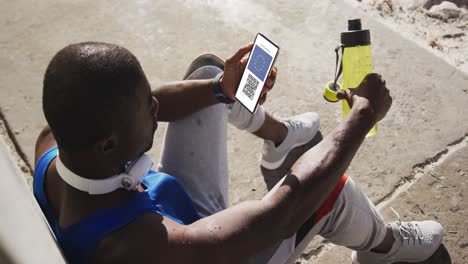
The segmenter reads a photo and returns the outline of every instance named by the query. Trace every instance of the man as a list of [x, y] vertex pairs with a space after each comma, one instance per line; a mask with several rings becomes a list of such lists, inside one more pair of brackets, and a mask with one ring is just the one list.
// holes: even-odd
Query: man
[[[343, 175], [370, 128], [385, 116], [392, 101], [381, 75], [369, 74], [357, 89], [338, 93], [339, 98], [348, 101], [352, 108], [347, 118], [322, 141], [303, 155], [285, 176], [261, 201], [247, 201], [227, 209], [227, 171], [226, 126], [228, 122], [265, 140], [261, 165], [272, 170], [278, 168], [292, 149], [311, 140], [318, 131], [318, 115], [312, 112], [282, 120], [271, 117], [261, 106], [252, 116], [235, 101], [234, 95], [246, 62], [245, 56], [252, 48], [252, 44], [246, 45], [225, 61], [213, 55], [203, 55], [192, 62], [183, 81], [166, 84], [152, 91], [138, 60], [127, 50], [112, 44], [87, 42], [67, 46], [54, 56], [45, 73], [43, 91], [43, 110], [49, 125], [39, 135], [36, 146], [35, 195], [70, 263], [242, 263], [253, 260], [259, 263], [282, 263], [292, 256], [295, 244], [294, 234], [304, 223], [313, 218], [313, 225], [304, 239], [320, 234], [334, 243], [354, 249], [353, 263], [391, 263], [401, 261], [420, 261], [429, 258], [441, 243], [443, 227], [432, 221], [404, 223], [399, 221], [386, 225], [377, 210], [351, 179]], [[150, 149], [157, 124], [156, 120], [169, 122], [164, 141], [158, 171], [140, 170], [145, 163], [142, 154]], [[275, 68], [263, 87], [261, 105], [265, 102], [267, 92], [273, 87], [277, 72]], [[143, 179], [135, 178], [133, 167], [145, 173]], [[258, 260], [255, 255], [271, 250], [264, 260]]]

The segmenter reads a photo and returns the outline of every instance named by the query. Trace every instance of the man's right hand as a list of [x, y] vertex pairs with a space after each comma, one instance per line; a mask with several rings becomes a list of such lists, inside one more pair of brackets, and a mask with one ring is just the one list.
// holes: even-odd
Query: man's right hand
[[385, 81], [380, 74], [374, 73], [369, 73], [363, 80], [357, 88], [353, 89], [340, 90], [337, 94], [338, 99], [346, 99], [351, 108], [357, 103], [362, 103], [367, 104], [370, 108], [373, 118], [374, 122], [377, 122], [384, 118], [390, 107], [392, 103], [392, 99], [386, 86], [386, 82]]

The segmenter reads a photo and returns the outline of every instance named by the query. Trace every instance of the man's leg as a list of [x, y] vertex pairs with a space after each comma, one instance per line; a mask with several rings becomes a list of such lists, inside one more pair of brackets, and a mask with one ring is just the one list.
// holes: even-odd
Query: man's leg
[[[227, 127], [228, 115], [231, 123], [235, 121], [238, 128], [253, 132], [265, 127], [270, 128], [272, 121], [266, 122], [268, 125], [263, 126], [265, 119], [265, 114], [263, 108], [259, 107], [255, 114], [251, 114], [237, 102], [230, 105], [218, 104], [201, 110], [183, 119], [168, 123], [164, 138], [158, 170], [170, 174], [178, 179], [191, 196], [200, 214], [206, 216], [213, 214], [226, 208], [228, 203], [228, 177], [227, 144]], [[224, 67], [224, 61], [220, 58], [213, 54], [203, 54], [195, 59], [190, 65], [183, 79], [209, 79], [215, 77]]]
[[[313, 216], [313, 222], [310, 230], [301, 240], [289, 257], [286, 263], [294, 263], [315, 235], [320, 235], [335, 244], [345, 246], [358, 252], [353, 257], [353, 263], [365, 264], [370, 263], [390, 263], [402, 261], [421, 261], [430, 257], [441, 244], [442, 234], [442, 226], [434, 221], [427, 221], [404, 223], [397, 221], [387, 225], [380, 213], [375, 206], [361, 190], [351, 178], [344, 175], [342, 179]], [[282, 259], [278, 258], [268, 263], [284, 263]], [[277, 186], [281, 185], [280, 181]]]
[[299, 242], [296, 246], [294, 252], [289, 259], [288, 263], [292, 263], [294, 258], [296, 258], [300, 255], [311, 240], [317, 235], [321, 235], [332, 243], [350, 248], [356, 250], [370, 250], [379, 246], [384, 239], [387, 233], [387, 228], [382, 217], [374, 205], [360, 189], [350, 177], [343, 176], [342, 179], [311, 219], [311, 229]]
[[[168, 123], [161, 152], [161, 157], [158, 170], [169, 174], [178, 179], [190, 195], [198, 211], [203, 217], [213, 214], [226, 208], [228, 203], [228, 173], [227, 150], [227, 122], [228, 110], [225, 104], [217, 104], [201, 110], [183, 119]], [[214, 78], [222, 69], [209, 65], [200, 65], [200, 68], [191, 68], [187, 79], [207, 79]]]
[[204, 66], [213, 66], [218, 68], [222, 70], [224, 70], [224, 63], [225, 63], [223, 59], [214, 54], [209, 53], [205, 53], [197, 57], [192, 61], [184, 75], [183, 80], [188, 79], [191, 74], [200, 68]]
[[[229, 121], [240, 129], [255, 133], [267, 140], [275, 141], [281, 138], [278, 134], [264, 131], [280, 131], [279, 127], [282, 123], [265, 113], [262, 107], [259, 107], [255, 114], [251, 114], [237, 102], [230, 105], [218, 104], [199, 111], [181, 120], [169, 123], [166, 131], [158, 169], [176, 177], [190, 194], [199, 212], [204, 216], [210, 215], [226, 208], [228, 201], [228, 181], [226, 141], [226, 125], [229, 112]], [[195, 59], [190, 65], [183, 79], [207, 79], [212, 78], [224, 68], [224, 60], [213, 54], [203, 54]]]

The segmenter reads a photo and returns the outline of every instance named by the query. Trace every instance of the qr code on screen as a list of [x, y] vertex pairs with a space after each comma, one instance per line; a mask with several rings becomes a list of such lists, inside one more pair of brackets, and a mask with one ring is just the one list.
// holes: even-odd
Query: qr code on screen
[[250, 74], [249, 73], [246, 82], [246, 83], [243, 89], [243, 93], [248, 96], [252, 101], [256, 90], [259, 83], [259, 81], [254, 77]]

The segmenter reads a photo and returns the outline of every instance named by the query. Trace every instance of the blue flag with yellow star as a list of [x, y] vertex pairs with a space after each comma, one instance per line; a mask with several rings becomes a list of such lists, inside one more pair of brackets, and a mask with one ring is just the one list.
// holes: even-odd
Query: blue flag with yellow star
[[252, 73], [262, 81], [265, 81], [265, 77], [272, 59], [272, 57], [261, 48], [259, 46], [255, 46], [251, 56], [250, 61], [247, 67]]

